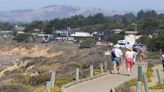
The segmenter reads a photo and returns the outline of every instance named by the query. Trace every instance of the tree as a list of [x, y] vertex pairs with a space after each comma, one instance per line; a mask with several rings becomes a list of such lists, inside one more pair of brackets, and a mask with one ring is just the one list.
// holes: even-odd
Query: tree
[[141, 32], [144, 34], [150, 34], [154, 32], [155, 32], [155, 30], [160, 28], [160, 24], [159, 26], [160, 22], [159, 20], [155, 18], [150, 18], [152, 19], [144, 19], [142, 24], [141, 22], [141, 29], [145, 31]]
[[83, 40], [80, 44], [80, 48], [89, 48], [95, 45], [96, 44], [96, 40], [94, 39], [87, 39]]
[[138, 12], [137, 16], [137, 20], [141, 20], [145, 18], [144, 13], [144, 11], [142, 10]]
[[123, 40], [124, 38], [125, 33], [123, 32], [119, 33], [121, 34], [114, 34], [110, 35], [110, 36], [108, 40], [108, 41], [113, 42], [115, 44], [116, 44], [118, 40]]
[[33, 35], [29, 33], [24, 33], [22, 34], [16, 34], [16, 36], [12, 39], [15, 40], [18, 42], [29, 42], [33, 41]]
[[31, 32], [35, 29], [38, 29], [43, 30], [48, 23], [45, 21], [34, 21], [28, 25], [27, 26], [25, 30], [25, 32]]
[[135, 15], [131, 13], [130, 13], [123, 15], [123, 21], [124, 25], [132, 25], [132, 23], [134, 23], [136, 19]]
[[161, 49], [164, 50], [164, 34], [161, 34], [156, 37], [150, 38], [150, 37], [145, 35], [141, 37], [138, 41], [140, 43], [145, 44], [148, 48], [149, 50], [153, 51], [157, 51]]
[[[164, 49], [164, 34], [159, 34], [161, 35], [158, 35], [157, 39], [156, 37], [154, 41], [155, 45], [155, 48], [158, 50], [162, 49], [163, 51]], [[152, 42], [151, 41], [151, 43], [152, 43]]]
[[11, 30], [15, 27], [14, 26], [8, 23], [0, 23], [0, 30]]

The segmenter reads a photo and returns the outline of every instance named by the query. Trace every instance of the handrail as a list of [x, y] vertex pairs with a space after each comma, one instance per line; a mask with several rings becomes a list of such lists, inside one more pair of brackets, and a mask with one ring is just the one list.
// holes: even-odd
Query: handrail
[[[94, 66], [93, 65], [89, 65], [91, 66], [86, 69], [81, 70], [78, 68], [77, 68], [73, 71], [65, 74], [61, 74], [57, 75], [55, 71], [52, 72], [51, 80], [48, 82], [47, 81], [46, 88], [46, 92], [55, 92], [54, 88], [52, 88], [52, 86], [47, 85], [50, 83], [54, 83], [54, 86], [55, 84], [54, 80], [55, 82], [55, 79], [52, 79], [53, 76], [53, 78], [60, 77], [58, 78], [64, 77], [68, 77], [70, 75], [74, 75], [75, 77], [75, 81], [79, 81], [81, 79], [86, 79], [82, 77], [80, 77], [80, 76], [85, 73], [86, 73], [85, 77], [87, 75], [88, 78], [91, 78], [95, 76], [94, 73]], [[101, 72], [101, 75], [105, 75], [103, 74], [108, 71], [106, 69], [108, 69], [106, 64], [108, 63], [106, 62], [102, 63], [100, 63], [99, 68]], [[105, 71], [104, 70], [105, 67]]]

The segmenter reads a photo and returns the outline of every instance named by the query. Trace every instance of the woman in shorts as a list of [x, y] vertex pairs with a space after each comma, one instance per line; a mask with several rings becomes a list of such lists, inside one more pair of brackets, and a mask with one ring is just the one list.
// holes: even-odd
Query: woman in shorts
[[134, 56], [138, 55], [137, 54], [137, 53], [133, 51], [132, 47], [128, 47], [126, 53], [125, 52], [126, 65], [127, 70], [129, 77], [131, 73], [131, 69], [134, 63]]

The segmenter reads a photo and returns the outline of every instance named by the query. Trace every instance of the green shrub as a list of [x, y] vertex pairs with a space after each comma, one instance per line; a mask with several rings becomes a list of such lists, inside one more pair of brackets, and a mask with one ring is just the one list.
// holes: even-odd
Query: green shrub
[[30, 77], [28, 80], [28, 84], [33, 85], [31, 86], [36, 86], [44, 84], [48, 81], [50, 80], [50, 75], [39, 75], [41, 76]]
[[96, 40], [94, 39], [87, 39], [83, 40], [80, 44], [80, 48], [89, 48], [95, 45], [96, 44]]
[[156, 89], [164, 89], [164, 85], [158, 85], [154, 86], [148, 88], [153, 89], [155, 90]]
[[55, 84], [58, 86], [62, 86], [63, 85], [71, 82], [75, 80], [74, 79], [70, 77], [67, 77], [63, 78], [57, 78]]
[[159, 59], [160, 58], [160, 54], [159, 51], [155, 51], [157, 52], [150, 52], [146, 53], [146, 58], [149, 59]]
[[137, 80], [138, 79], [132, 79], [129, 81], [130, 85], [131, 86], [136, 86]]
[[55, 87], [55, 92], [62, 92], [61, 88], [59, 87]]
[[33, 39], [33, 35], [29, 33], [23, 33], [21, 34], [16, 34], [16, 37], [15, 35], [14, 40], [16, 40], [18, 42], [31, 42]]
[[28, 81], [26, 77], [22, 75], [17, 75], [14, 79], [14, 81], [12, 82], [25, 85], [28, 84]]

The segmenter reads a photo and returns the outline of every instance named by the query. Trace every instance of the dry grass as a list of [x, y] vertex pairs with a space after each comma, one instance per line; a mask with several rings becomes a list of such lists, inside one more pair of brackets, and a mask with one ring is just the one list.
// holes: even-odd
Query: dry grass
[[0, 91], [3, 92], [28, 92], [30, 91], [26, 88], [22, 86], [18, 85], [2, 85], [4, 86], [0, 86]]
[[115, 88], [115, 92], [132, 92], [131, 87], [130, 89], [130, 85], [127, 81], [126, 83], [121, 84], [119, 87]]
[[[10, 83], [13, 84], [20, 84], [25, 86], [26, 88], [31, 89], [29, 92], [43, 92], [45, 84], [46, 81], [50, 80], [50, 74], [43, 75], [46, 73], [50, 73], [51, 70], [56, 70], [57, 72], [57, 74], [64, 74], [73, 71], [78, 67], [81, 69], [84, 69], [89, 68], [90, 65], [94, 65], [94, 68], [97, 68], [94, 72], [95, 75], [100, 74], [99, 64], [104, 62], [107, 58], [108, 64], [110, 61], [110, 57], [109, 55], [106, 59], [104, 56], [104, 48], [99, 48], [97, 49], [93, 48], [83, 49], [79, 49], [78, 46], [71, 44], [63, 43], [60, 43], [56, 44], [47, 44], [41, 45], [43, 44], [36, 44], [42, 48], [49, 47], [48, 53], [59, 52], [63, 52], [62, 54], [57, 56], [51, 57], [27, 57], [20, 59], [21, 62], [26, 63], [24, 66], [20, 67], [20, 69], [18, 70], [14, 70], [10, 72], [7, 72], [5, 73], [12, 76], [8, 77], [10, 76], [6, 76], [5, 80], [13, 79], [15, 81]], [[64, 84], [74, 80], [75, 79], [69, 78], [71, 79], [66, 78], [68, 79], [59, 79], [57, 80], [59, 85], [60, 86]], [[29, 77], [32, 72], [36, 72], [34, 71], [40, 71], [40, 76], [37, 78], [31, 78]], [[33, 44], [29, 44], [22, 46], [22, 47], [26, 49], [30, 49], [34, 46], [36, 46]], [[23, 44], [16, 44], [15, 46], [20, 46]], [[10, 48], [13, 48], [14, 46], [10, 46]], [[4, 48], [2, 47], [0, 46], [0, 48]], [[60, 89], [59, 91], [56, 92], [60, 92]], [[59, 89], [61, 88], [56, 88]]]
[[[56, 64], [46, 65], [48, 64], [37, 66], [31, 69], [30, 71], [38, 71], [36, 70], [41, 71], [47, 71], [45, 72], [52, 70], [58, 70], [61, 66], [61, 64], [59, 63], [54, 63]], [[29, 71], [29, 70], [28, 69], [28, 71]]]

